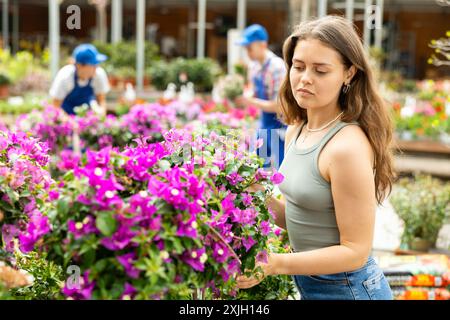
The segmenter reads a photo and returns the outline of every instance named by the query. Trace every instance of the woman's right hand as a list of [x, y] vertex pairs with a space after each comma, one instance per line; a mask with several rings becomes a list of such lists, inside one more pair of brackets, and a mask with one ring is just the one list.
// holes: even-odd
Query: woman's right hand
[[265, 191], [265, 187], [262, 185], [258, 183], [255, 183], [251, 185], [245, 189], [250, 192], [256, 192], [260, 191], [264, 192]]

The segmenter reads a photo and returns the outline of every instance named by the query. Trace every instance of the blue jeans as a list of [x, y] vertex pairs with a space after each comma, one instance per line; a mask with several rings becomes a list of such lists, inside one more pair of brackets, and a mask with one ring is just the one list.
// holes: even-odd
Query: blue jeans
[[382, 271], [376, 263], [373, 257], [369, 257], [368, 261], [365, 266], [354, 271], [327, 275], [311, 276], [296, 275], [293, 277], [301, 296], [301, 300], [392, 300], [393, 296], [389, 285]]

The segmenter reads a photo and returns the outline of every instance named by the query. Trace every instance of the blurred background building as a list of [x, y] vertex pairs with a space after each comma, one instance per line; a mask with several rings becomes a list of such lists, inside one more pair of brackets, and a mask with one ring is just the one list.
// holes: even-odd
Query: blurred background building
[[[162, 54], [168, 57], [178, 56], [195, 57], [198, 53], [198, 46], [201, 45], [205, 56], [215, 59], [223, 65], [227, 62], [227, 30], [234, 28], [240, 28], [253, 23], [259, 23], [266, 27], [270, 34], [270, 41], [273, 51], [280, 54], [283, 41], [294, 25], [309, 17], [327, 14], [338, 14], [345, 15], [354, 22], [365, 41], [371, 45], [380, 46], [386, 54], [383, 67], [388, 70], [397, 69], [404, 77], [421, 79], [448, 76], [449, 68], [437, 68], [427, 63], [427, 59], [433, 51], [428, 46], [429, 41], [443, 36], [450, 27], [449, 19], [450, 9], [446, 1], [441, 0], [284, 0], [148, 0], [142, 2], [145, 9], [145, 38], [158, 44]], [[95, 40], [106, 41], [131, 40], [136, 38], [137, 28], [137, 4], [141, 1], [127, 0], [3, 0], [0, 13], [3, 46], [8, 46], [14, 51], [25, 49], [40, 50], [48, 46], [51, 22], [50, 7], [52, 2], [58, 8], [60, 43], [69, 52], [77, 43]], [[365, 8], [371, 5], [379, 5], [383, 13], [382, 29], [377, 36], [377, 30], [364, 31]], [[67, 29], [66, 20], [71, 14], [68, 8], [73, 5], [79, 6], [81, 14], [81, 29]], [[199, 33], [198, 26], [204, 30], [204, 42], [199, 45]], [[205, 13], [204, 23], [197, 23], [204, 7]]]

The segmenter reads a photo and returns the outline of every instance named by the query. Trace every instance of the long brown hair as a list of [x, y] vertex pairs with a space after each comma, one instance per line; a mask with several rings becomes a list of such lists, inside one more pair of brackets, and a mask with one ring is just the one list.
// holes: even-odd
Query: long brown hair
[[342, 90], [339, 97], [339, 103], [343, 112], [342, 121], [347, 122], [358, 122], [368, 138], [373, 149], [375, 157], [375, 183], [377, 203], [381, 204], [384, 199], [392, 190], [392, 184], [395, 177], [392, 158], [392, 145], [393, 127], [389, 112], [385, 103], [378, 93], [373, 74], [360, 38], [349, 21], [341, 17], [335, 16], [327, 16], [322, 18], [304, 22], [297, 26], [294, 31], [285, 41], [283, 48], [283, 55], [288, 71], [280, 89], [279, 97], [283, 120], [290, 125], [297, 124], [307, 119], [307, 112], [297, 104], [292, 91], [289, 74], [292, 66], [292, 58], [297, 44], [300, 40], [311, 39], [319, 40], [325, 45], [339, 53], [345, 67], [350, 68], [353, 64], [357, 70], [351, 81], [351, 87], [345, 95]]

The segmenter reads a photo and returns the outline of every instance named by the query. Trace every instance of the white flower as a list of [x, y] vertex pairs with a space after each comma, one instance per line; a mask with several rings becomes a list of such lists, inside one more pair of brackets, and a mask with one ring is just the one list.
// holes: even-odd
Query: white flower
[[196, 253], [195, 251], [191, 253], [191, 257], [195, 259], [196, 257], [197, 259], [197, 251]]
[[222, 256], [224, 253], [223, 249], [219, 249], [217, 253], [218, 253], [218, 255]]
[[102, 169], [97, 167], [94, 172], [95, 175], [100, 177], [101, 175], [102, 177], [103, 173]]
[[198, 225], [199, 224], [195, 221], [194, 220], [191, 224], [191, 226], [193, 229], [197, 229]]
[[140, 191], [139, 194], [142, 198], [146, 198], [148, 195], [147, 191]]
[[165, 260], [169, 258], [169, 253], [166, 251], [161, 251], [160, 253], [160, 257]]
[[200, 262], [203, 263], [205, 263], [206, 262], [208, 257], [206, 253], [203, 253], [200, 258]]
[[109, 199], [110, 199], [114, 197], [114, 192], [112, 191], [108, 191], [110, 190], [106, 191], [105, 196]]
[[180, 194], [179, 190], [175, 189], [172, 189], [171, 192], [172, 195], [175, 196], [179, 195]]

